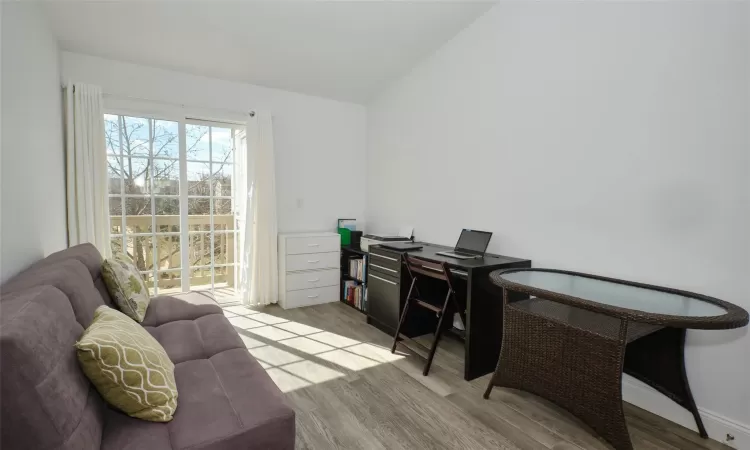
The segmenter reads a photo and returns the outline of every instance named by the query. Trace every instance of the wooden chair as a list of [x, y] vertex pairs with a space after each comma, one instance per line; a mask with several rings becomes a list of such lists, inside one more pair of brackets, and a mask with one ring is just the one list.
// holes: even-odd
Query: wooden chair
[[[394, 353], [400, 339], [408, 340], [423, 350], [428, 352], [426, 363], [422, 374], [427, 376], [443, 330], [443, 321], [451, 301], [461, 316], [462, 321], [466, 324], [465, 308], [460, 305], [455, 292], [451, 273], [445, 262], [439, 263], [426, 260], [404, 254], [404, 264], [411, 279], [411, 283], [402, 314], [396, 331], [392, 348], [392, 353]], [[401, 329], [412, 306], [426, 309], [434, 312], [438, 318], [437, 330], [435, 330], [433, 343], [429, 349], [417, 342], [400, 333]], [[427, 299], [421, 298], [417, 284], [418, 277], [423, 277], [442, 280], [446, 282], [447, 292], [441, 307], [427, 301]]]

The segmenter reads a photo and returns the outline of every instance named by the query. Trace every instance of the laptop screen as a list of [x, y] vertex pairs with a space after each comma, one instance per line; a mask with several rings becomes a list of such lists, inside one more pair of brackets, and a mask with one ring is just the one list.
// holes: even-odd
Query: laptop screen
[[469, 252], [467, 253], [484, 254], [491, 238], [492, 234], [491, 232], [477, 231], [475, 230], [463, 229], [456, 245], [455, 250]]

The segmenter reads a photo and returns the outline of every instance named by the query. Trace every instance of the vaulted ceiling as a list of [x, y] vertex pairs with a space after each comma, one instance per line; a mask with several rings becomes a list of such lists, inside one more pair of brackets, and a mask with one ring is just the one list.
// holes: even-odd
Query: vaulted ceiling
[[403, 75], [418, 61], [433, 52], [491, 7], [494, 3], [487, 1], [209, 1], [144, 1], [123, 0], [106, 2], [47, 2], [45, 8], [62, 49], [113, 59], [201, 75], [250, 83], [341, 100], [365, 103], [389, 82]]

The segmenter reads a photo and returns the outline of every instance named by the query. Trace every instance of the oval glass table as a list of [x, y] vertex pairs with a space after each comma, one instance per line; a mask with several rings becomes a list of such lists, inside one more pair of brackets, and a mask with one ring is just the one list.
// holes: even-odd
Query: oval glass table
[[494, 386], [520, 389], [542, 397], [564, 408], [584, 422], [617, 450], [631, 450], [632, 446], [624, 415], [621, 384], [623, 372], [646, 383], [691, 412], [702, 437], [708, 437], [691, 393], [684, 365], [684, 348], [686, 329], [727, 329], [743, 327], [748, 323], [748, 312], [731, 303], [695, 293], [575, 272], [545, 269], [511, 269], [492, 272], [490, 278], [493, 284], [503, 288], [503, 336], [498, 364], [483, 397], [488, 398]]

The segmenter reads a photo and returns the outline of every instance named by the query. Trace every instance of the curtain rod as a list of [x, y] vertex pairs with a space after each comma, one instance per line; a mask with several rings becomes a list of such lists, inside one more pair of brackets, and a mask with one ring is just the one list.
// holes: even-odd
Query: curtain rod
[[180, 103], [175, 103], [150, 99], [141, 97], [117, 95], [108, 93], [103, 93], [103, 96], [131, 100], [143, 101], [171, 106], [177, 106], [184, 109], [208, 109], [216, 111], [228, 112], [235, 114], [247, 114], [251, 117], [255, 117], [255, 111], [252, 110], [248, 111], [240, 111], [223, 108], [219, 108], [199, 106], [193, 106]]
[[[105, 92], [101, 95], [105, 97], [110, 97], [131, 100], [143, 101], [171, 106], [177, 106], [184, 109], [207, 109], [217, 111], [228, 112], [234, 114], [247, 114], [251, 117], [255, 117], [255, 111], [251, 110], [247, 111], [240, 111], [223, 108], [219, 108], [200, 106], [193, 106], [180, 103], [175, 103], [164, 101], [150, 99], [142, 97], [111, 94]], [[66, 88], [65, 84], [61, 87]], [[74, 92], [75, 90], [75, 86], [73, 86]]]

